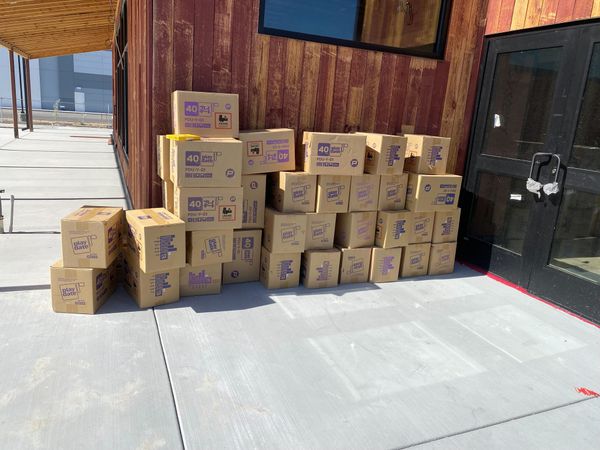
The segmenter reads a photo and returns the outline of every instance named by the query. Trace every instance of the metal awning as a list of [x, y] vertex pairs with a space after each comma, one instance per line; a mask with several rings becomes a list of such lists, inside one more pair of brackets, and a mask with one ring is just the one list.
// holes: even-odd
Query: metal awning
[[118, 0], [0, 0], [0, 44], [25, 57], [31, 59], [110, 49], [114, 30], [114, 21]]

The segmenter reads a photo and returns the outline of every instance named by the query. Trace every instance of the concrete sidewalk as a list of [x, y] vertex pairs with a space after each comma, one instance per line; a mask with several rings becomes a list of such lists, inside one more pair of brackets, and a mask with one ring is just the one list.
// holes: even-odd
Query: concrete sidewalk
[[[491, 448], [596, 449], [600, 438], [600, 399], [592, 394], [600, 391], [600, 329], [460, 265], [453, 275], [402, 280], [395, 283], [351, 285], [333, 289], [267, 291], [259, 283], [225, 286], [221, 296], [194, 297], [151, 310], [140, 311], [121, 288], [94, 317], [52, 313], [48, 287], [48, 265], [60, 256], [58, 228], [60, 216], [84, 203], [126, 205], [112, 150], [103, 139], [81, 138], [82, 129], [39, 130], [16, 142], [0, 128], [0, 187], [22, 199], [15, 210], [15, 234], [0, 236], [0, 448], [204, 449], [239, 448], [381, 449], [413, 447], [439, 449]], [[88, 136], [104, 136], [107, 130], [87, 130]]]

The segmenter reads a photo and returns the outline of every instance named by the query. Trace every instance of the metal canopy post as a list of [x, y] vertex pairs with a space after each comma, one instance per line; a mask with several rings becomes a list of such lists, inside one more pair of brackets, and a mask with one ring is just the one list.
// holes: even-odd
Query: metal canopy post
[[30, 132], [33, 132], [33, 128], [32, 107], [33, 109], [31, 91], [30, 68], [30, 60], [27, 58], [24, 59], [25, 69], [25, 86], [26, 104], [26, 108], [27, 124]]
[[13, 119], [14, 137], [19, 139], [18, 118], [17, 110], [16, 93], [15, 70], [14, 63], [14, 52], [11, 50], [9, 50], [10, 75], [11, 83], [11, 93], [12, 107]]

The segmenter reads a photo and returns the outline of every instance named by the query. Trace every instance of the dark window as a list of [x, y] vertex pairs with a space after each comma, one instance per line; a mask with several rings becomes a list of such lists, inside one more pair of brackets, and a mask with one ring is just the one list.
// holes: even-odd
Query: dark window
[[443, 58], [451, 0], [261, 0], [259, 32], [269, 34], [340, 45], [430, 57]]
[[128, 63], [127, 28], [127, 2], [124, 0], [118, 30], [115, 41], [116, 60], [115, 69], [115, 87], [116, 103], [115, 107], [116, 125], [116, 134], [125, 155], [128, 156], [128, 118], [127, 103], [128, 91], [127, 87], [128, 81]]

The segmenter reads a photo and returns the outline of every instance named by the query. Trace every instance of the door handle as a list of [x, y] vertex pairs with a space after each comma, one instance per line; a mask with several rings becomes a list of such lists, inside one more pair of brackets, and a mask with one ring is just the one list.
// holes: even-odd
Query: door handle
[[553, 183], [548, 183], [543, 186], [543, 190], [545, 194], [549, 196], [555, 194], [559, 193], [558, 180], [561, 163], [560, 157], [556, 154], [552, 154], [552, 159], [556, 158], [557, 162], [555, 167], [554, 172], [555, 177]]
[[[547, 195], [555, 194], [559, 192], [558, 183], [558, 179], [561, 162], [560, 158], [557, 154], [544, 152], [537, 152], [532, 156], [529, 175], [526, 184], [526, 189], [530, 192], [537, 194], [538, 198], [541, 197], [541, 189]], [[553, 182], [543, 185], [536, 179], [532, 179], [533, 175], [534, 167], [538, 157], [549, 157], [557, 160], [557, 164], [554, 170], [555, 177]]]

